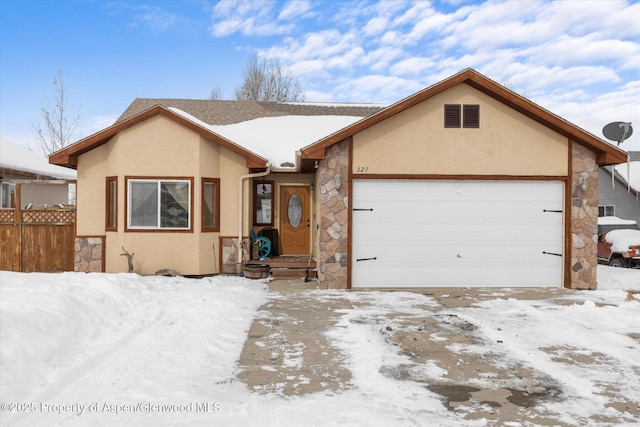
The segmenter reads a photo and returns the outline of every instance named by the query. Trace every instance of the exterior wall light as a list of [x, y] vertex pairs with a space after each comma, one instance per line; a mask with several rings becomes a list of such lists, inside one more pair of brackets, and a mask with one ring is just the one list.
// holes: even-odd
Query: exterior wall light
[[581, 176], [579, 179], [579, 186], [582, 191], [587, 191], [588, 187], [588, 182], [586, 177]]

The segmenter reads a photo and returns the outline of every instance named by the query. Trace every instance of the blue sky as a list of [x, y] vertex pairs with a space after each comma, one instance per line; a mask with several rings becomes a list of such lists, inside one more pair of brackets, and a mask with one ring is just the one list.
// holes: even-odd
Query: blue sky
[[0, 136], [27, 146], [33, 142], [32, 125], [40, 120], [40, 108], [53, 94], [53, 78], [61, 68], [72, 112], [79, 110], [81, 118], [75, 141], [110, 125], [136, 97], [207, 98], [215, 85], [220, 88], [224, 99], [233, 99], [234, 88], [241, 84], [243, 69], [252, 54], [280, 60], [300, 81], [308, 101], [392, 103], [470, 66], [566, 119], [601, 137], [601, 127], [612, 121], [633, 121], [636, 132], [621, 148], [640, 151], [640, 3], [636, 1], [522, 1], [490, 2], [465, 0], [417, 1], [388, 0], [314, 1], [225, 0], [145, 1], [1, 0], [0, 5]]

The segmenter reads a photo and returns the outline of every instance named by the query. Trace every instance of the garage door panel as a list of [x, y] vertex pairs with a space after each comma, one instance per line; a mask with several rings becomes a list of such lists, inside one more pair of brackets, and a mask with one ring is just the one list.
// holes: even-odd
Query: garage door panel
[[[355, 180], [353, 190], [353, 208], [367, 208], [371, 211], [354, 211], [352, 235], [352, 287], [498, 286], [560, 286], [562, 278], [562, 258], [551, 255], [542, 255], [542, 251], [562, 253], [562, 212], [544, 212], [544, 209], [561, 211], [563, 204], [563, 186], [561, 182], [545, 181], [485, 181]], [[378, 258], [372, 262], [356, 262], [356, 258], [374, 258]]]

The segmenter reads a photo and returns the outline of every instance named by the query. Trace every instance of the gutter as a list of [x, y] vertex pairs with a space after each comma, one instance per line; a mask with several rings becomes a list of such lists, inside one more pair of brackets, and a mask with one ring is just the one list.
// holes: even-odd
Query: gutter
[[242, 234], [243, 228], [243, 184], [244, 180], [252, 178], [262, 177], [270, 174], [271, 170], [271, 164], [267, 162], [266, 165], [266, 170], [262, 172], [251, 174], [247, 174], [240, 176], [239, 181], [239, 190], [238, 213], [238, 240], [236, 252], [236, 260], [237, 264], [242, 264], [243, 260], [243, 238]]

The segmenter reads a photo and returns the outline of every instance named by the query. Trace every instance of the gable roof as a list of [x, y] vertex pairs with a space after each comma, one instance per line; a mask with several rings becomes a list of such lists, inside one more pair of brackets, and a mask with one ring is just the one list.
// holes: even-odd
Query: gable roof
[[198, 119], [210, 125], [227, 125], [261, 118], [289, 116], [354, 116], [365, 117], [381, 110], [384, 106], [367, 104], [283, 102], [236, 101], [232, 100], [206, 100], [151, 98], [136, 98], [115, 122], [116, 124], [156, 105], [161, 105], [167, 108], [173, 108], [181, 110]]
[[626, 162], [627, 156], [626, 152], [612, 145], [519, 95], [472, 69], [467, 69], [427, 88], [351, 125], [308, 146], [301, 150], [303, 159], [313, 159], [318, 160], [324, 158], [325, 149], [355, 134], [459, 84], [466, 84], [487, 95], [575, 142], [580, 144], [596, 153], [598, 165], [616, 164]]
[[[258, 119], [273, 118], [288, 118], [297, 117], [296, 123], [300, 123], [303, 116], [313, 117], [315, 125], [327, 131], [318, 134], [317, 130], [309, 133], [313, 138], [284, 139], [280, 142], [291, 145], [286, 147], [293, 157], [299, 147], [347, 125], [365, 116], [381, 110], [382, 106], [347, 104], [323, 104], [276, 102], [198, 100], [178, 99], [152, 99], [136, 98], [113, 125], [52, 154], [49, 159], [50, 163], [71, 167], [77, 167], [77, 157], [107, 142], [119, 132], [154, 116], [159, 115], [169, 118], [197, 132], [204, 137], [215, 142], [247, 159], [247, 168], [264, 168], [271, 159], [264, 148], [274, 144], [265, 144], [264, 136], [265, 122]], [[296, 130], [288, 126], [294, 123], [290, 120], [286, 126], [279, 120], [279, 125], [283, 132]], [[255, 124], [255, 131], [249, 132], [240, 130]], [[341, 120], [326, 120], [330, 117], [342, 117]], [[274, 129], [274, 125], [265, 127]]]

